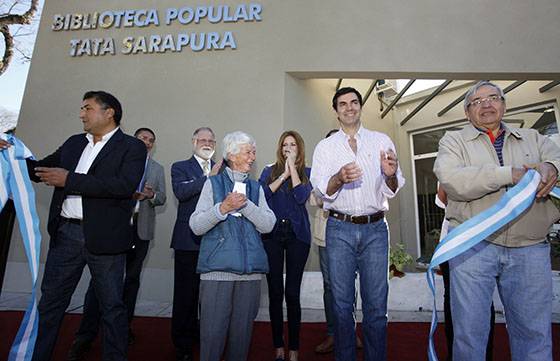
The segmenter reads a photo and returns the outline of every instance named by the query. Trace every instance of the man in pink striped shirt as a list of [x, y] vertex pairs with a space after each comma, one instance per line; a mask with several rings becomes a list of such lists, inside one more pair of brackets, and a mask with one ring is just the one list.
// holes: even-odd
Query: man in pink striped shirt
[[332, 105], [337, 115], [341, 128], [338, 132], [320, 142], [315, 149], [311, 174], [311, 183], [315, 186], [323, 201], [323, 208], [329, 211], [326, 233], [326, 243], [330, 273], [330, 280], [334, 298], [335, 322], [335, 356], [337, 361], [356, 361], [356, 339], [353, 315], [355, 296], [355, 276], [357, 271], [360, 277], [360, 290], [363, 306], [364, 353], [366, 361], [387, 360], [387, 306], [388, 284], [387, 278], [388, 258], [388, 230], [384, 215], [388, 208], [388, 199], [393, 198], [405, 182], [400, 170], [393, 142], [386, 134], [366, 129], [361, 125], [362, 96], [356, 89], [347, 87], [338, 90], [333, 97]]

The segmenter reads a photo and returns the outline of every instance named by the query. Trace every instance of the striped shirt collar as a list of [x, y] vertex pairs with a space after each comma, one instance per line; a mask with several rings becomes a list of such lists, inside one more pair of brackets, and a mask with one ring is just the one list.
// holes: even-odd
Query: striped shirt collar
[[[464, 135], [466, 140], [473, 140], [482, 134], [486, 134], [486, 131], [478, 128], [471, 123], [464, 127], [462, 131]], [[521, 133], [515, 128], [511, 128], [503, 122], [501, 122], [500, 127], [505, 133], [505, 137], [511, 134], [520, 140], [522, 137]]]

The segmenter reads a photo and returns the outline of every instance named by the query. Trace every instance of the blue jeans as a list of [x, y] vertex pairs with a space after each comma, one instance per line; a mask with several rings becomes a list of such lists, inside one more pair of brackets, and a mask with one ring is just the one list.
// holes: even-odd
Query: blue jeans
[[323, 281], [323, 296], [325, 315], [327, 326], [327, 336], [334, 336], [334, 324], [333, 297], [330, 282], [329, 276], [328, 257], [326, 247], [318, 246], [319, 257], [320, 265]]
[[489, 330], [490, 308], [493, 293], [496, 285], [504, 307], [505, 315], [513, 361], [552, 361], [551, 319], [552, 309], [552, 277], [550, 261], [550, 246], [546, 241], [532, 246], [516, 248], [503, 247], [483, 241], [471, 249], [449, 261], [451, 281], [451, 305], [454, 332], [453, 361], [484, 361]]
[[364, 349], [365, 361], [386, 360], [387, 356], [387, 307], [388, 285], [388, 232], [387, 225], [384, 219], [374, 223], [364, 224], [354, 224], [329, 217], [326, 232], [326, 246], [328, 257], [331, 287], [334, 299], [335, 341], [335, 357], [337, 361], [356, 361], [356, 343], [355, 324], [353, 315], [355, 299], [355, 273], [359, 273], [363, 315]]
[[[123, 299], [127, 312], [127, 316], [129, 328], [133, 319], [136, 302], [140, 284], [140, 277], [143, 263], [149, 248], [150, 240], [143, 240], [138, 237], [137, 230], [136, 217], [133, 226], [134, 230], [133, 237], [134, 247], [126, 253], [125, 276], [123, 290]], [[96, 338], [99, 328], [99, 323], [101, 319], [101, 312], [93, 285], [93, 280], [91, 280], [88, 287], [84, 300], [82, 321], [76, 334], [76, 339], [87, 342], [91, 342]]]
[[[452, 361], [453, 349], [453, 341], [454, 337], [451, 308], [450, 296], [449, 263], [445, 262], [439, 265], [442, 273], [444, 288], [444, 321], [447, 350], [447, 361]], [[493, 361], [493, 346], [495, 319], [495, 310], [493, 301], [490, 310], [490, 330], [486, 350], [486, 361]]]
[[38, 333], [32, 361], [50, 360], [53, 351], [66, 309], [70, 303], [71, 297], [80, 279], [85, 265], [89, 267], [92, 278], [93, 286], [101, 307], [103, 330], [103, 360], [126, 360], [127, 354], [127, 320], [126, 311], [122, 298], [123, 280], [125, 260], [125, 254], [109, 255], [96, 255], [89, 252], [86, 248], [81, 225], [63, 222], [59, 226], [56, 236], [49, 249], [41, 286], [42, 295], [38, 307], [39, 316]]

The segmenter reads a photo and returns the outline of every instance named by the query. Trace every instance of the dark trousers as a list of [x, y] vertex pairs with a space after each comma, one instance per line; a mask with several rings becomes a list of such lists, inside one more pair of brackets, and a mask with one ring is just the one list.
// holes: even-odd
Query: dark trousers
[[174, 273], [173, 308], [172, 313], [172, 339], [178, 356], [192, 353], [192, 344], [199, 339], [198, 315], [199, 286], [200, 282], [199, 276], [196, 272], [199, 251], [189, 251], [175, 250]]
[[[126, 253], [126, 267], [123, 292], [123, 301], [126, 307], [129, 327], [134, 315], [135, 306], [140, 285], [140, 277], [143, 263], [147, 254], [149, 247], [149, 240], [142, 240], [137, 235], [137, 225], [134, 221], [134, 247]], [[101, 318], [101, 311], [99, 305], [93, 286], [93, 282], [91, 280], [85, 296], [83, 311], [83, 316], [78, 330], [76, 334], [76, 338], [86, 341], [92, 341], [96, 338], [99, 327], [99, 322]]]
[[[442, 272], [444, 287], [444, 305], [445, 329], [447, 348], [448, 352], [447, 361], [452, 361], [454, 332], [453, 331], [452, 316], [450, 304], [450, 286], [449, 265], [447, 261], [439, 265]], [[486, 361], [493, 361], [493, 342], [495, 318], [495, 309], [492, 301], [491, 310], [490, 329], [486, 351]]]
[[42, 294], [38, 307], [39, 315], [38, 333], [33, 356], [33, 361], [50, 360], [65, 312], [69, 304], [73, 293], [80, 279], [85, 265], [89, 267], [92, 278], [93, 288], [100, 302], [103, 330], [103, 352], [102, 357], [103, 361], [116, 360], [126, 360], [127, 354], [127, 332], [126, 311], [122, 298], [124, 268], [125, 264], [125, 254], [111, 255], [99, 255], [91, 254], [85, 247], [83, 232], [81, 225], [63, 222], [60, 226], [48, 252], [41, 288]]
[[[310, 245], [297, 239], [289, 223], [279, 220], [271, 239], [265, 240], [264, 245], [268, 258], [270, 272], [267, 274], [269, 302], [269, 310], [271, 322], [274, 347], [279, 348], [284, 347], [283, 330], [283, 306], [284, 294], [286, 300], [288, 324], [288, 340], [290, 350], [298, 350], [301, 319], [300, 290], [304, 269], [309, 253]], [[286, 275], [285, 288], [283, 274], [284, 260], [286, 264]]]

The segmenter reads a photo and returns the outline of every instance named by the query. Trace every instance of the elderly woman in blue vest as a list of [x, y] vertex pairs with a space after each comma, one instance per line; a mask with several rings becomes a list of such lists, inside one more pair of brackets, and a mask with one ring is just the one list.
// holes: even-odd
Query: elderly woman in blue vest
[[189, 223], [194, 233], [202, 236], [197, 271], [200, 275], [200, 303], [201, 307], [200, 324], [200, 361], [220, 361], [227, 340], [225, 361], [246, 361], [251, 341], [253, 322], [258, 312], [260, 301], [260, 285], [263, 274], [268, 272], [268, 262], [261, 238], [261, 233], [269, 233], [277, 220], [267, 204], [264, 192], [258, 182], [249, 178], [249, 173], [255, 160], [256, 145], [254, 139], [248, 134], [238, 131], [225, 135], [223, 142], [223, 153], [227, 166], [220, 174], [210, 177], [204, 184], [198, 203]]
[[[267, 279], [268, 283], [269, 305], [273, 342], [275, 349], [275, 361], [281, 361], [285, 360], [283, 332], [283, 301], [285, 296], [287, 308], [289, 361], [298, 361], [299, 339], [301, 317], [300, 290], [304, 269], [309, 253], [311, 237], [309, 217], [305, 205], [310, 195], [312, 188], [309, 181], [310, 169], [305, 166], [305, 148], [303, 138], [295, 131], [286, 131], [280, 136], [276, 154], [277, 159], [275, 163], [265, 168], [262, 173], [259, 180], [264, 190], [267, 201], [277, 218], [277, 222], [272, 233], [264, 236], [264, 245], [267, 253], [270, 269]], [[286, 280], [284, 286], [284, 261], [286, 265]]]

